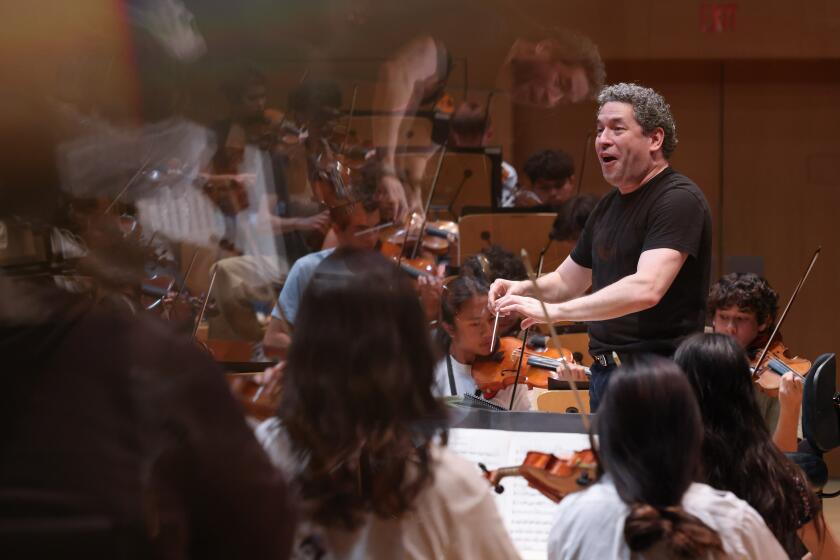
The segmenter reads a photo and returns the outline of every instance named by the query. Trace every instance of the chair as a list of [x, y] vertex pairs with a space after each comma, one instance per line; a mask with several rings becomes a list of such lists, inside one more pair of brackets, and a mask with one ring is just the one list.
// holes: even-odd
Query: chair
[[[572, 390], [550, 390], [538, 395], [536, 403], [537, 409], [542, 412], [565, 413], [577, 413], [581, 412]], [[584, 407], [583, 412], [590, 414], [589, 395], [589, 390], [579, 390]]]
[[840, 413], [837, 408], [840, 404], [840, 394], [837, 390], [836, 375], [836, 358], [834, 353], [824, 353], [817, 358], [806, 376], [803, 394], [802, 423], [803, 435], [808, 445], [815, 453], [796, 453], [787, 455], [802, 468], [811, 483], [820, 493], [821, 497], [828, 498], [840, 495], [840, 491], [828, 494], [822, 493], [822, 488], [828, 480], [828, 472], [822, 454], [840, 446]]
[[834, 353], [827, 353], [819, 356], [814, 362], [809, 372], [806, 376], [803, 394], [803, 434], [811, 446], [816, 450], [823, 453], [840, 446], [840, 415], [838, 411], [840, 395], [837, 391], [836, 376], [836, 358]]

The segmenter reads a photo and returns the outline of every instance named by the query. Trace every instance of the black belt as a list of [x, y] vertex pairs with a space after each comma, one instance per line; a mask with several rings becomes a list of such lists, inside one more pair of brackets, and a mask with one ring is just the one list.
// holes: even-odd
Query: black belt
[[[616, 365], [620, 365], [616, 361], [614, 357], [614, 352], [606, 354], [591, 354], [594, 360], [598, 363], [603, 367], [606, 367]], [[624, 363], [626, 359], [619, 357], [620, 362]]]

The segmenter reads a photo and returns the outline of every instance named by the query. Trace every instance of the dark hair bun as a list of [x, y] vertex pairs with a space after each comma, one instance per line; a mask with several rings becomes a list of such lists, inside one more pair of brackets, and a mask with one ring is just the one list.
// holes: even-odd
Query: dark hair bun
[[699, 519], [677, 506], [661, 508], [657, 508], [648, 504], [634, 504], [625, 522], [624, 534], [625, 540], [632, 551], [639, 552], [646, 550], [662, 540], [672, 558], [697, 558], [711, 551], [723, 551], [722, 543], [718, 534]]

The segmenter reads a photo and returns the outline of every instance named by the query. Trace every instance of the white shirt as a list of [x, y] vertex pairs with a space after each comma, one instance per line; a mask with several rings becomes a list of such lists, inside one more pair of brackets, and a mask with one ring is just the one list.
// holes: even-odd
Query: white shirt
[[[568, 495], [559, 503], [554, 524], [549, 535], [548, 552], [549, 559], [588, 559], [592, 558], [631, 559], [668, 558], [656, 545], [644, 553], [632, 554], [624, 539], [624, 525], [631, 508], [622, 501], [609, 477], [604, 477], [601, 481], [584, 491]], [[774, 560], [789, 558], [784, 550], [767, 527], [759, 514], [748, 504], [731, 493], [717, 490], [705, 484], [693, 483], [683, 496], [682, 507], [717, 532], [721, 539], [725, 553], [722, 558]]]
[[[307, 542], [319, 542], [325, 560], [417, 559], [516, 560], [519, 556], [507, 532], [488, 484], [472, 464], [447, 448], [432, 445], [431, 454], [434, 462], [433, 481], [418, 494], [410, 511], [395, 519], [385, 519], [368, 514], [360, 527], [351, 531], [335, 527], [322, 527], [303, 517], [297, 528], [293, 553], [303, 556]], [[306, 457], [294, 454], [287, 434], [278, 418], [272, 418], [259, 425], [256, 435], [274, 464], [292, 481], [306, 468]], [[303, 503], [302, 512], [307, 509]]]
[[[471, 373], [471, 365], [461, 363], [450, 355], [449, 357], [451, 362], [456, 391], [454, 395], [461, 396], [466, 393], [474, 395], [477, 387]], [[435, 370], [435, 383], [433, 389], [433, 394], [438, 397], [453, 396], [450, 385], [446, 356], [437, 363]], [[519, 384], [517, 388], [512, 410], [517, 411], [527, 411], [532, 409], [531, 401], [528, 395], [529, 391], [527, 385]], [[510, 408], [513, 386], [511, 385], [499, 391], [490, 401], [506, 409]]]

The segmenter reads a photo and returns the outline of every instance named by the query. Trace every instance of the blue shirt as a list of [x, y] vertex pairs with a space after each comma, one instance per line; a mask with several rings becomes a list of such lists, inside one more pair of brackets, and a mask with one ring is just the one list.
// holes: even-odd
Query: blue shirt
[[317, 252], [308, 254], [295, 261], [284, 284], [272, 313], [272, 317], [286, 320], [289, 324], [293, 324], [304, 292], [319, 264], [334, 251], [333, 247]]

